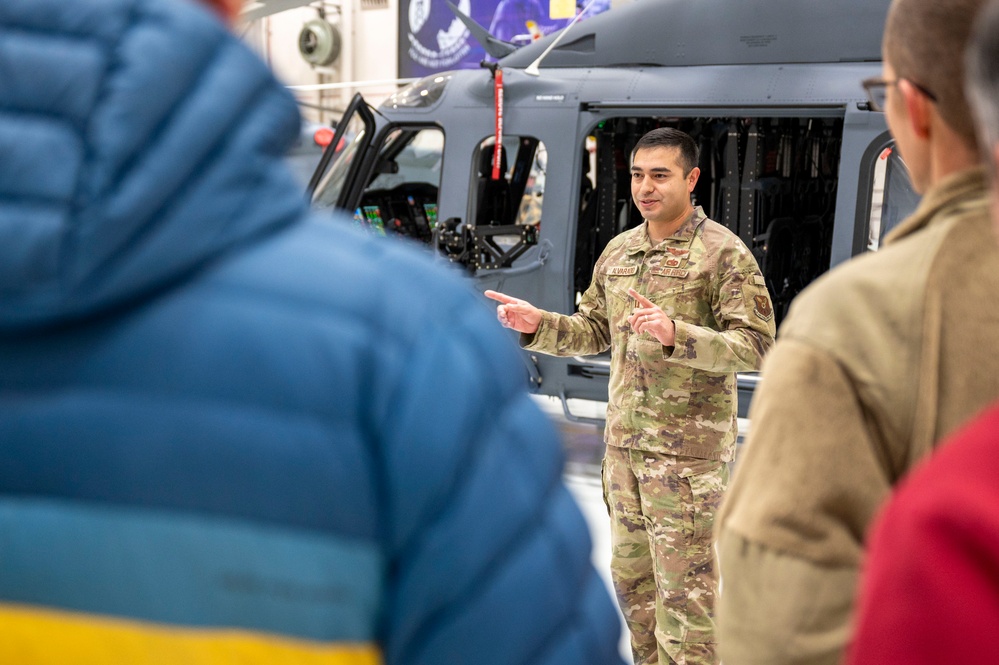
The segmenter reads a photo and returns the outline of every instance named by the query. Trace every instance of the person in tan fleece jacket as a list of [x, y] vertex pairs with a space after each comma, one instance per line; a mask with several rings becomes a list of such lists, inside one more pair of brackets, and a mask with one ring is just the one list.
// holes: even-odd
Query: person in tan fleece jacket
[[999, 250], [991, 230], [984, 172], [979, 162], [972, 119], [963, 90], [963, 50], [982, 0], [895, 0], [889, 9], [883, 42], [883, 78], [864, 82], [875, 111], [880, 104], [922, 202], [914, 214], [891, 233], [882, 251], [858, 258], [820, 278], [794, 302], [764, 369], [751, 409], [749, 438], [715, 527], [722, 588], [717, 609], [717, 641], [724, 664], [839, 663], [849, 639], [856, 583], [870, 521], [897, 481], [945, 437], [999, 396], [999, 307]]
[[[848, 665], [882, 665], [889, 662], [910, 665], [936, 665], [940, 663], [983, 664], [996, 662], [995, 634], [999, 633], [999, 583], [994, 572], [999, 568], [999, 401], [958, 431], [896, 486], [889, 501], [882, 507], [871, 528], [860, 582], [853, 640], [849, 648]], [[993, 225], [999, 242], [999, 0], [990, 0], [978, 18], [966, 56], [968, 97], [974, 112], [982, 153], [990, 174]]]

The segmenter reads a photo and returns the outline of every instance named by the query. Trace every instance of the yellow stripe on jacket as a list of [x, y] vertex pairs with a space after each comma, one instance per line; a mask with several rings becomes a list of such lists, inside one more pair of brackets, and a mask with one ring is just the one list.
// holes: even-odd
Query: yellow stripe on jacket
[[224, 663], [283, 665], [378, 665], [383, 661], [376, 646], [368, 644], [321, 643], [232, 629], [174, 627], [61, 611], [45, 610], [23, 605], [0, 604], [0, 663], [16, 663], [20, 665], [47, 664], [104, 665], [111, 663], [185, 665], [217, 665]]

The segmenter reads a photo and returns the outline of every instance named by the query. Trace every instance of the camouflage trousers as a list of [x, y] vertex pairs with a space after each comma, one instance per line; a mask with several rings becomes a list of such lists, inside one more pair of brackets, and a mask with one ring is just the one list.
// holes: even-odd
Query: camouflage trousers
[[713, 621], [717, 582], [712, 543], [713, 521], [728, 482], [728, 466], [723, 462], [607, 446], [602, 469], [603, 491], [611, 522], [611, 572], [619, 603], [631, 633], [631, 643], [635, 665], [705, 665], [718, 663], [714, 641]]

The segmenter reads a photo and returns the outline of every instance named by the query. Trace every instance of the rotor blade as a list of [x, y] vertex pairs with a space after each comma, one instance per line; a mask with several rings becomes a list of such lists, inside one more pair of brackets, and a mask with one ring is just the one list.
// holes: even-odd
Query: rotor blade
[[516, 45], [497, 39], [490, 35], [488, 31], [468, 16], [463, 13], [458, 7], [449, 0], [447, 0], [447, 5], [456, 16], [468, 29], [484, 48], [487, 53], [494, 58], [499, 59], [513, 52], [518, 48]]

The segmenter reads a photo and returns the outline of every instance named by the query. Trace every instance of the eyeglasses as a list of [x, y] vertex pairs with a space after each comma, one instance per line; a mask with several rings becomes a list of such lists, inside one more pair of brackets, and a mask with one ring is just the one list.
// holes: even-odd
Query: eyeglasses
[[933, 102], [937, 102], [937, 98], [933, 93], [923, 86], [916, 82], [906, 78], [900, 77], [894, 80], [889, 80], [879, 77], [872, 77], [862, 81], [862, 85], [866, 92], [870, 103], [870, 109], [873, 111], [882, 112], [885, 110], [886, 98], [886, 91], [889, 86], [896, 86], [901, 80], [907, 80], [916, 89]]

